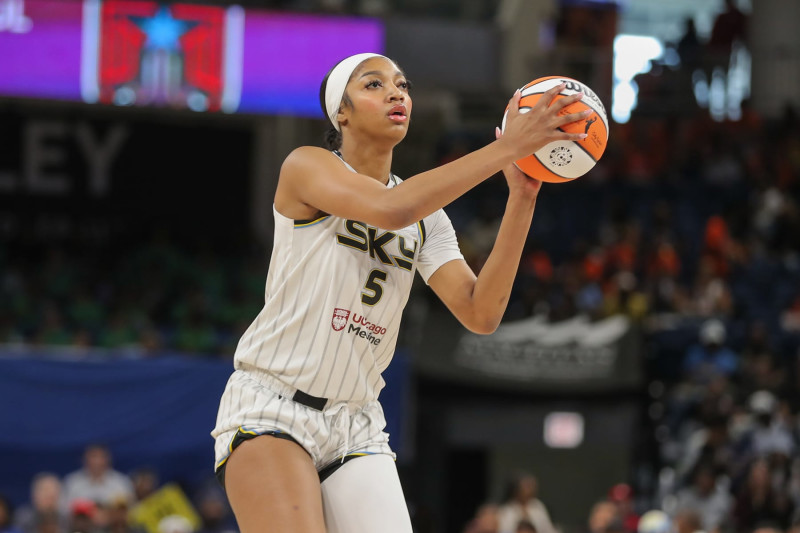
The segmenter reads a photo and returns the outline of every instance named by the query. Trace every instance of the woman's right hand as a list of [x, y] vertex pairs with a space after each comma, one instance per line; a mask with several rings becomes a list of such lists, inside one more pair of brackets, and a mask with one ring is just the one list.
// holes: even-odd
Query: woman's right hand
[[528, 156], [551, 142], [561, 140], [569, 140], [578, 141], [587, 137], [586, 133], [568, 133], [560, 129], [565, 125], [582, 120], [591, 115], [592, 111], [588, 110], [577, 113], [560, 114], [564, 108], [584, 97], [582, 92], [556, 99], [557, 95], [565, 88], [565, 84], [560, 84], [545, 92], [532, 108], [527, 112], [520, 112], [521, 91], [517, 90], [509, 101], [505, 127], [502, 136], [497, 142], [502, 142], [507, 144], [515, 156], [515, 160]]

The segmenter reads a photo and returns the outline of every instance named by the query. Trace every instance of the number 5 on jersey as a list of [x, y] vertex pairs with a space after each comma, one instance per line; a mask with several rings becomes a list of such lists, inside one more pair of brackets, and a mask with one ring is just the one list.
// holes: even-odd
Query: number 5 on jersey
[[361, 301], [368, 306], [373, 306], [379, 302], [383, 294], [383, 286], [380, 284], [387, 280], [387, 274], [385, 271], [377, 269], [373, 269], [369, 274], [362, 293]]

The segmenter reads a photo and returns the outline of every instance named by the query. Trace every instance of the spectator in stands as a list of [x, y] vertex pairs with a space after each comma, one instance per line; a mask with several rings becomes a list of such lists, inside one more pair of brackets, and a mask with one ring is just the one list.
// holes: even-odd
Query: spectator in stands
[[775, 394], [781, 394], [788, 385], [787, 365], [778, 357], [770, 339], [766, 324], [762, 320], [753, 322], [748, 329], [748, 333], [741, 351], [741, 376], [739, 382], [739, 395], [746, 397], [760, 390], [765, 390]]
[[74, 499], [70, 505], [70, 521], [68, 529], [69, 533], [99, 533], [95, 521], [97, 517], [97, 506], [93, 501], [85, 499]]
[[216, 332], [204, 308], [198, 306], [190, 309], [186, 318], [179, 323], [175, 331], [174, 342], [176, 348], [182, 351], [190, 353], [207, 354], [216, 354], [218, 345], [218, 341]]
[[794, 504], [789, 496], [784, 484], [780, 482], [780, 476], [775, 476], [767, 460], [763, 459], [758, 459], [751, 464], [747, 481], [736, 496], [736, 506], [733, 511], [738, 531], [751, 531], [763, 524], [771, 524], [782, 530], [789, 528], [794, 511]]
[[129, 477], [112, 469], [112, 460], [111, 453], [106, 446], [98, 444], [91, 444], [85, 449], [83, 457], [83, 468], [66, 476], [64, 482], [65, 500], [71, 505], [77, 500], [86, 500], [104, 505], [111, 503], [115, 499], [121, 496], [133, 502], [134, 494], [133, 486]]
[[748, 17], [737, 7], [736, 0], [725, 0], [725, 10], [717, 15], [714, 21], [710, 37], [705, 52], [709, 84], [715, 71], [719, 70], [723, 76], [727, 76], [734, 45], [738, 43], [745, 46], [747, 38]]
[[737, 146], [726, 136], [715, 133], [704, 145], [703, 165], [701, 171], [703, 181], [718, 188], [733, 187], [739, 184], [745, 177], [744, 166]]
[[621, 519], [617, 505], [607, 499], [594, 504], [590, 512], [588, 519], [588, 533], [612, 533], [624, 531], [624, 527]]
[[725, 345], [726, 337], [726, 327], [720, 320], [712, 319], [707, 321], [702, 325], [699, 335], [700, 344], [692, 347], [686, 355], [683, 366], [685, 374], [689, 380], [698, 383], [707, 383], [717, 376], [731, 376], [738, 368], [738, 358], [734, 352]]
[[0, 345], [6, 344], [11, 345], [16, 345], [23, 344], [25, 340], [22, 330], [22, 322], [21, 317], [15, 316], [11, 310], [12, 304], [9, 303], [10, 297], [0, 289], [0, 301], [4, 301], [0, 306]]
[[53, 521], [58, 531], [66, 531], [68, 523], [68, 517], [62, 496], [62, 483], [56, 475], [48, 472], [43, 472], [36, 475], [31, 482], [30, 503], [19, 508], [16, 514], [16, 524], [25, 533], [35, 533], [43, 523], [48, 526]]
[[781, 530], [788, 528], [794, 511], [794, 506], [783, 484], [774, 484], [768, 462], [764, 459], [759, 459], [752, 463], [746, 483], [737, 494], [735, 507], [733, 512], [737, 530], [741, 532], [749, 532], [762, 524], [773, 524]]
[[0, 533], [22, 533], [14, 524], [14, 508], [9, 500], [0, 493]]
[[676, 514], [674, 521], [674, 533], [704, 533], [703, 530], [700, 515], [696, 512], [690, 509], [684, 509]]
[[132, 525], [129, 520], [129, 502], [125, 497], [114, 499], [107, 508], [107, 526], [102, 533], [146, 533], [142, 527]]
[[637, 287], [638, 283], [637, 277], [630, 271], [624, 270], [617, 273], [607, 284], [605, 288], [604, 295], [603, 312], [606, 317], [615, 314], [624, 314], [633, 320], [638, 322], [646, 318], [649, 306], [648, 296]]
[[608, 495], [608, 500], [617, 505], [618, 515], [622, 522], [624, 530], [629, 533], [636, 533], [638, 530], [639, 515], [634, 508], [634, 495], [631, 486], [625, 483], [619, 483], [610, 488]]
[[149, 357], [155, 356], [166, 347], [161, 334], [155, 327], [149, 326], [145, 326], [140, 333], [138, 342], [141, 347], [143, 357]]
[[711, 256], [706, 254], [701, 257], [698, 271], [693, 284], [690, 295], [691, 304], [686, 310], [697, 316], [705, 318], [714, 317], [729, 317], [733, 310], [733, 301], [731, 292], [724, 278], [715, 272], [716, 264]]
[[793, 430], [779, 414], [779, 402], [775, 395], [768, 391], [762, 390], [751, 395], [748, 401], [749, 408], [751, 415], [748, 429], [744, 430], [737, 443], [737, 459], [740, 464], [763, 458], [768, 458], [786, 465], [796, 449], [796, 444]]
[[67, 317], [72, 324], [90, 331], [93, 331], [100, 327], [104, 318], [105, 310], [96, 295], [92, 293], [88, 286], [82, 284], [73, 290], [73, 294], [67, 307]]
[[62, 313], [58, 305], [52, 301], [48, 301], [43, 304], [41, 320], [41, 326], [33, 340], [37, 344], [51, 346], [69, 346], [72, 342], [72, 334], [65, 323]]
[[36, 519], [34, 531], [36, 533], [68, 533], [68, 526], [69, 521], [67, 519], [67, 525], [62, 525], [62, 519], [58, 516], [54, 514], [41, 514]]
[[719, 469], [726, 469], [734, 455], [733, 444], [730, 439], [728, 429], [728, 418], [720, 413], [715, 413], [705, 419], [705, 424], [691, 434], [686, 443], [684, 452], [677, 466], [677, 474], [681, 480], [694, 471], [696, 465], [703, 463], [710, 464]]
[[137, 332], [130, 320], [129, 321], [121, 309], [115, 309], [111, 314], [105, 327], [101, 329], [97, 339], [97, 343], [100, 347], [112, 349], [121, 349], [133, 347], [137, 344]]
[[727, 277], [730, 273], [732, 267], [731, 261], [737, 259], [738, 245], [736, 241], [730, 234], [730, 230], [727, 222], [723, 217], [715, 215], [708, 218], [705, 225], [703, 244], [703, 257], [709, 262], [710, 270], [713, 276], [723, 278]]
[[682, 70], [686, 72], [689, 77], [702, 66], [702, 46], [696, 29], [695, 20], [691, 17], [687, 17], [684, 21], [684, 32], [677, 44], [676, 48], [680, 61]]
[[131, 473], [131, 479], [134, 490], [134, 501], [141, 502], [155, 492], [159, 487], [159, 481], [158, 474], [154, 468], [148, 467], [141, 467]]
[[685, 307], [682, 302], [686, 299], [686, 290], [679, 282], [676, 275], [671, 273], [659, 273], [650, 275], [646, 278], [647, 292], [647, 299], [651, 314], [669, 314], [678, 312], [680, 308]]
[[233, 529], [227, 520], [230, 515], [230, 510], [223, 492], [215, 487], [203, 490], [198, 498], [196, 507], [201, 519], [201, 526], [197, 533], [234, 533]]
[[730, 513], [733, 507], [733, 501], [727, 490], [726, 483], [718, 483], [718, 477], [717, 470], [711, 465], [700, 462], [695, 469], [691, 485], [680, 490], [676, 495], [676, 512], [691, 510], [699, 514], [703, 530], [710, 533], [723, 530], [730, 520]]
[[524, 473], [516, 476], [508, 485], [504, 499], [499, 509], [499, 529], [501, 533], [513, 533], [521, 520], [528, 520], [534, 525], [538, 533], [555, 533], [549, 514], [544, 504], [538, 498], [538, 480], [531, 474]]
[[649, 254], [646, 267], [648, 276], [664, 276], [674, 278], [681, 272], [681, 260], [674, 244], [669, 238], [663, 238], [658, 242], [653, 243], [653, 248]]
[[499, 524], [499, 519], [498, 506], [492, 503], [483, 503], [477, 510], [474, 518], [467, 524], [462, 533], [500, 533]]

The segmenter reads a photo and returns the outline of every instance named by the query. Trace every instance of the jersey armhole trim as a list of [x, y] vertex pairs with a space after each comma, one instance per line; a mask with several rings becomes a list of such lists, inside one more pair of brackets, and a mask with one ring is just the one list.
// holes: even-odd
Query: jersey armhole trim
[[321, 222], [330, 217], [330, 215], [326, 215], [316, 219], [298, 220], [294, 220], [294, 228], [303, 228], [311, 226]]

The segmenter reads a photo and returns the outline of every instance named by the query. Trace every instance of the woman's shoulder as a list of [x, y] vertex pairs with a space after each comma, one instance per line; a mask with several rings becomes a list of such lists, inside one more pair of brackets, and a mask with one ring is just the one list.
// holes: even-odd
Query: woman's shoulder
[[294, 154], [297, 155], [322, 155], [324, 154], [331, 155], [334, 153], [327, 149], [323, 148], [319, 146], [308, 145], [304, 145], [294, 148], [290, 154], [290, 156]]
[[305, 145], [294, 148], [285, 159], [285, 164], [300, 163], [307, 161], [331, 161], [337, 157], [329, 150], [317, 146]]
[[338, 157], [332, 152], [326, 149], [315, 146], [300, 146], [291, 151], [287, 156], [284, 161], [281, 168], [281, 174], [301, 173], [307, 175], [311, 172], [330, 168], [337, 164]]

